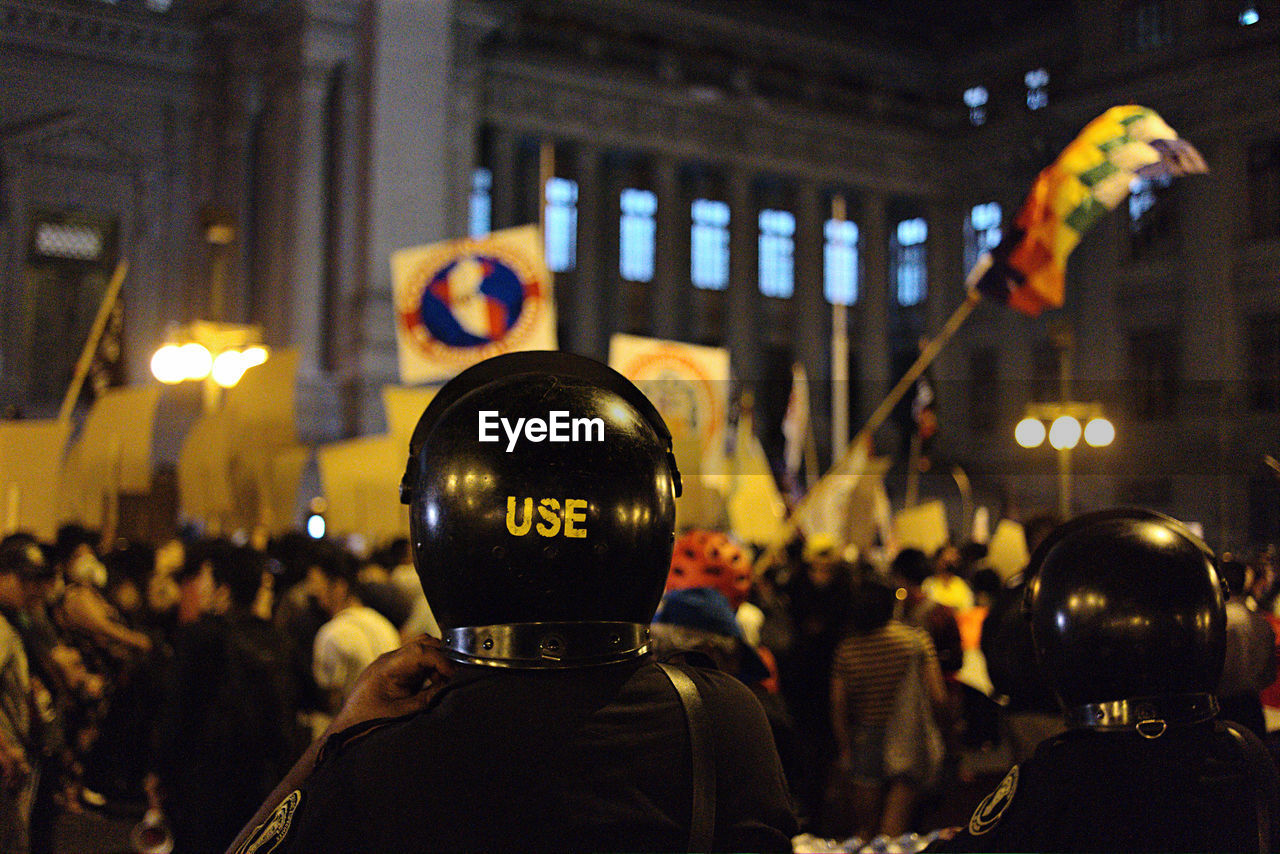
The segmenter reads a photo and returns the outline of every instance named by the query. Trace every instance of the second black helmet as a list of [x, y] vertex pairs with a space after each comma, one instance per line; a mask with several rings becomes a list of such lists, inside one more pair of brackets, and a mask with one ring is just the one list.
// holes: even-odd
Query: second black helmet
[[1211, 694], [1220, 678], [1225, 652], [1225, 617], [1223, 589], [1214, 566], [1213, 554], [1202, 541], [1178, 521], [1158, 513], [1137, 509], [1116, 509], [1079, 516], [1054, 531], [1032, 556], [1032, 566], [1038, 569], [1026, 592], [1033, 637], [1042, 670], [1065, 708], [1174, 695], [1195, 696]]

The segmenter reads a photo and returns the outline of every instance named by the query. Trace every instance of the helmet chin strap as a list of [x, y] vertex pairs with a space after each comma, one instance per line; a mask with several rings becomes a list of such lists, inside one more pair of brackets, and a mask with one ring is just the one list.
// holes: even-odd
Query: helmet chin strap
[[1170, 726], [1184, 726], [1205, 722], [1217, 715], [1220, 705], [1212, 693], [1180, 693], [1080, 705], [1065, 710], [1064, 716], [1067, 728], [1088, 728], [1100, 731], [1118, 731], [1133, 730], [1147, 739], [1160, 738]]
[[649, 625], [626, 622], [536, 622], [453, 628], [442, 633], [446, 655], [461, 663], [509, 669], [569, 669], [616, 663], [638, 658], [650, 651]]

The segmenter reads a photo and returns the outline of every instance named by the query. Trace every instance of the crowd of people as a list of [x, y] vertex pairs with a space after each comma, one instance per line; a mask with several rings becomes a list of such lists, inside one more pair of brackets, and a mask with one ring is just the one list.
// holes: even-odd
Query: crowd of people
[[[99, 542], [94, 532], [67, 525], [52, 544], [14, 533], [0, 544], [0, 851], [52, 852], [60, 812], [128, 804], [166, 817], [179, 851], [221, 851], [341, 705], [361, 671], [377, 656], [424, 632], [440, 635], [403, 539], [366, 555], [300, 534], [239, 544], [220, 539], [179, 539], [157, 546]], [[724, 532], [690, 531], [678, 539], [665, 595], [651, 631], [659, 653], [701, 652], [752, 689], [768, 716], [802, 829], [821, 836], [873, 838], [933, 827], [938, 803], [968, 772], [958, 760], [963, 749], [985, 750], [1003, 741], [1014, 761], [1026, 760], [1037, 743], [1064, 727], [1056, 698], [1037, 674], [1029, 629], [1020, 612], [1026, 578], [1003, 579], [987, 565], [981, 544], [948, 545], [931, 554], [904, 547], [882, 566], [842, 550], [827, 536], [797, 537], [774, 563], [757, 575], [751, 551]], [[1279, 592], [1273, 555], [1224, 556], [1220, 570], [1229, 583], [1227, 662], [1219, 694], [1226, 715], [1267, 736], [1260, 697], [1277, 691], [1273, 609]], [[937, 748], [900, 765], [896, 744], [909, 724], [911, 745], [937, 741]], [[1032, 548], [1056, 521], [1044, 517], [1025, 526]], [[913, 712], [903, 705], [904, 684], [913, 680], [920, 703]], [[991, 687], [966, 676], [978, 658]]]
[[21, 533], [4, 538], [0, 553], [0, 851], [53, 852], [55, 823], [62, 810], [145, 807], [166, 817], [181, 851], [221, 851], [341, 703], [360, 672], [377, 656], [399, 646], [403, 638], [437, 630], [402, 540], [362, 559], [337, 542], [317, 541], [300, 534], [252, 544], [205, 538], [175, 539], [156, 548], [138, 543], [101, 543], [94, 532], [69, 524], [48, 544]]

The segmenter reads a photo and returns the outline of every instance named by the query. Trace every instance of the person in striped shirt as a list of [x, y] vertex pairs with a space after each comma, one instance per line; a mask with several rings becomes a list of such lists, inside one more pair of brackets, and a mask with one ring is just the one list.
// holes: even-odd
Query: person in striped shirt
[[934, 646], [927, 633], [892, 618], [898, 588], [885, 580], [872, 577], [861, 582], [855, 589], [850, 617], [851, 634], [837, 646], [832, 670], [831, 711], [840, 769], [850, 777], [855, 830], [865, 840], [881, 833], [893, 838], [907, 831], [921, 782], [904, 777], [888, 778], [884, 769], [883, 755], [885, 730], [898, 688], [914, 656], [920, 655], [926, 690], [935, 710], [943, 708], [947, 697]]

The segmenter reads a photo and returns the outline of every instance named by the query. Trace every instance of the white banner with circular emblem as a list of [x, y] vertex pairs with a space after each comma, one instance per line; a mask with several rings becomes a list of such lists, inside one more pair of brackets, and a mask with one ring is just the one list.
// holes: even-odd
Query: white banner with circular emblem
[[524, 226], [491, 233], [483, 238], [468, 238], [398, 250], [390, 255], [401, 382], [409, 384], [443, 382], [468, 367], [490, 357], [518, 350], [556, 350], [556, 320], [551, 277], [544, 261], [539, 232], [536, 226]]

